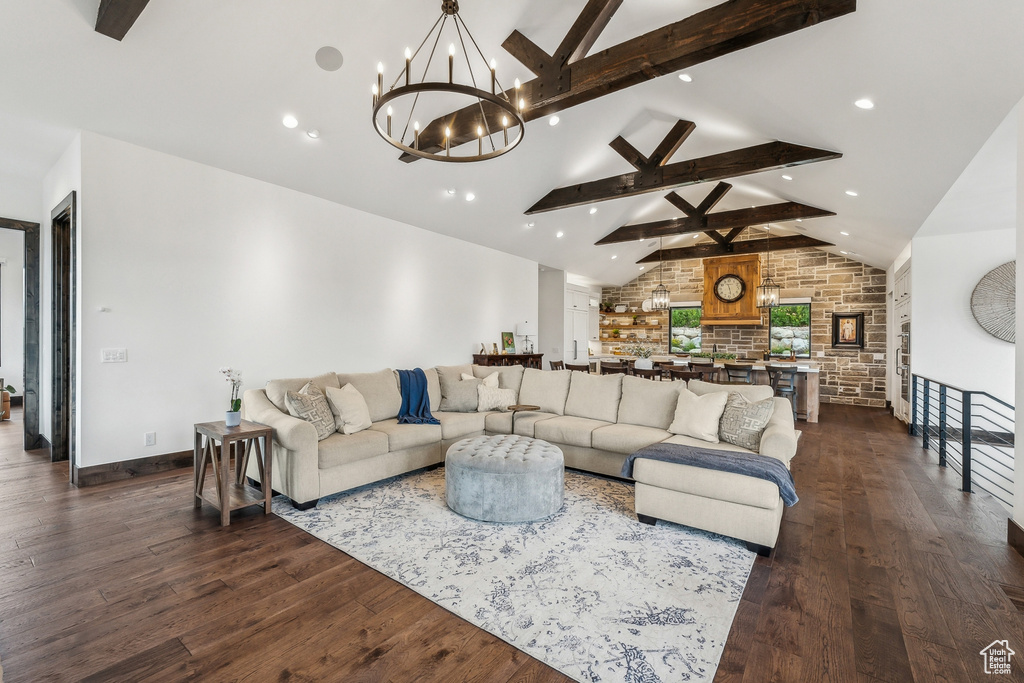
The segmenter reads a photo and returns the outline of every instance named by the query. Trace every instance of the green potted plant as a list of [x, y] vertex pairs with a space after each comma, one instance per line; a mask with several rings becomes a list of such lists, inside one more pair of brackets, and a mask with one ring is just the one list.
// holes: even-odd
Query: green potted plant
[[613, 338], [619, 338], [620, 334], [620, 330], [618, 328], [614, 328], [611, 330], [611, 334]]
[[240, 388], [242, 384], [241, 373], [229, 367], [222, 367], [220, 372], [231, 385], [231, 396], [228, 410], [225, 416], [225, 425], [228, 427], [236, 427], [240, 425], [240, 414], [241, 400], [239, 397]]

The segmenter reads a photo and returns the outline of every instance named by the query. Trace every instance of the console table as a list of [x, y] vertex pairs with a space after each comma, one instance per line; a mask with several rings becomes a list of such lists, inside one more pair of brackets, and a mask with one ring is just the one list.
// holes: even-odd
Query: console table
[[503, 366], [522, 365], [529, 368], [542, 369], [542, 360], [543, 354], [507, 354], [503, 355], [487, 354], [473, 354], [473, 364], [484, 366]]

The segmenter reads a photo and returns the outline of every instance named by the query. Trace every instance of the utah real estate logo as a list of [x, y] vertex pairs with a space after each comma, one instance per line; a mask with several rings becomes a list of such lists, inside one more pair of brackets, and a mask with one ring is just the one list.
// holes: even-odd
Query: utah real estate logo
[[1011, 673], [1011, 659], [1016, 653], [1010, 648], [1007, 640], [996, 640], [983, 649], [979, 652], [984, 659], [984, 673], [988, 674], [1007, 675]]

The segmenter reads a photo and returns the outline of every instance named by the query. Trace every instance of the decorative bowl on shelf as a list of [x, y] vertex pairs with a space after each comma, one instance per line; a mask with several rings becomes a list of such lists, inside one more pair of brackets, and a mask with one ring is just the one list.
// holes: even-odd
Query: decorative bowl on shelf
[[615, 306], [615, 312], [618, 313], [622, 313], [626, 312], [628, 306], [624, 304], [620, 304]]
[[651, 312], [653, 307], [652, 300], [650, 299], [646, 299], [642, 302], [641, 309], [645, 312]]

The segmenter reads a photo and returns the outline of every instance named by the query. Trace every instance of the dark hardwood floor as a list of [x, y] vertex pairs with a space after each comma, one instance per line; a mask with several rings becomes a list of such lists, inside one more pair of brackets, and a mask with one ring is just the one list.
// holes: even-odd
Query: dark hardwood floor
[[[65, 466], [49, 464], [45, 454], [20, 450], [21, 423], [0, 422], [0, 657], [5, 681], [394, 681], [564, 681], [568, 679], [291, 525], [253, 509], [234, 514], [231, 526], [222, 530], [213, 508], [191, 509], [191, 471], [177, 471], [80, 490], [67, 485]], [[992, 500], [957, 492], [954, 472], [942, 472], [886, 411], [826, 405], [819, 425], [800, 425], [805, 433], [793, 468], [801, 503], [786, 511], [779, 546], [772, 558], [756, 560], [715, 680], [763, 683], [769, 681], [967, 681], [1024, 680], [1024, 664], [1015, 658], [1013, 677], [985, 676], [979, 651], [995, 639], [1006, 639], [1024, 659], [1024, 616], [1007, 594], [1024, 597], [1024, 559], [1005, 544], [1006, 516]]]

